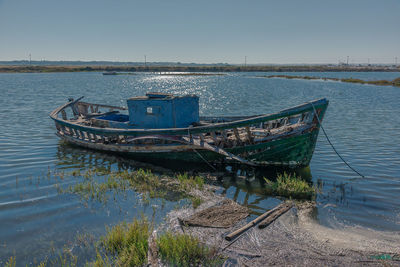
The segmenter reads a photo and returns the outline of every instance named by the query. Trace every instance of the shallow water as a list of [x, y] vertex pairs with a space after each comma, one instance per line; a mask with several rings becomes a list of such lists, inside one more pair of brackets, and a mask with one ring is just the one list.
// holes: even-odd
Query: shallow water
[[[150, 167], [156, 172], [161, 172], [157, 167], [145, 165], [115, 156], [63, 145], [54, 134], [55, 128], [48, 115], [51, 110], [66, 102], [67, 98], [85, 95], [85, 101], [116, 105], [126, 105], [125, 99], [152, 91], [186, 94], [192, 93], [200, 96], [200, 115], [247, 115], [273, 112], [317, 98], [326, 97], [330, 102], [323, 124], [332, 142], [344, 158], [356, 169], [367, 176], [363, 179], [347, 168], [334, 153], [321, 132], [310, 167], [299, 171], [322, 189], [317, 198], [317, 209], [314, 217], [321, 225], [333, 228], [342, 228], [346, 226], [371, 228], [375, 230], [400, 231], [400, 117], [395, 114], [400, 114], [400, 88], [315, 80], [293, 80], [260, 78], [255, 76], [278, 74], [307, 75], [321, 77], [349, 77], [373, 80], [398, 78], [400, 73], [232, 73], [222, 76], [161, 76], [150, 73], [141, 73], [133, 75], [104, 76], [99, 73], [54, 73], [48, 74], [0, 74], [0, 172], [0, 262], [15, 254], [20, 264], [31, 263], [35, 257], [41, 260], [51, 247], [59, 248], [74, 242], [74, 236], [80, 233], [103, 234], [107, 225], [112, 225], [123, 220], [129, 220], [143, 213], [160, 223], [165, 214], [177, 205], [188, 202], [153, 199], [148, 203], [140, 202], [141, 195], [130, 191], [105, 204], [94, 201], [84, 203], [77, 196], [69, 194], [59, 194], [53, 184], [65, 186], [78, 182], [72, 175], [57, 176], [57, 173], [100, 167], [115, 169]], [[249, 205], [255, 214], [275, 205], [281, 200], [259, 194], [260, 179], [255, 179], [245, 182], [239, 178], [224, 178], [221, 183], [225, 189], [220, 191], [241, 203]], [[257, 173], [258, 178], [269, 174]]]

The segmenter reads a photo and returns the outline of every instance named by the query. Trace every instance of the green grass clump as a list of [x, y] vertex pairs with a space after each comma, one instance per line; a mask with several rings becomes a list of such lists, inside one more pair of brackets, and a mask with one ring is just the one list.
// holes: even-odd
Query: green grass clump
[[5, 267], [15, 267], [16, 265], [16, 257], [14, 256], [15, 257], [10, 257], [6, 263], [5, 262]]
[[193, 208], [195, 208], [195, 209], [200, 206], [203, 202], [203, 200], [201, 198], [194, 196], [190, 198], [192, 203]]
[[110, 260], [107, 255], [105, 255], [101, 254], [97, 249], [96, 251], [96, 257], [94, 262], [89, 262], [84, 266], [87, 267], [111, 267], [112, 265], [110, 262]]
[[266, 182], [266, 189], [267, 193], [275, 195], [293, 198], [302, 199], [309, 199], [313, 197], [316, 193], [316, 189], [310, 185], [310, 184], [303, 180], [295, 174], [288, 174], [285, 172], [282, 174], [278, 174], [276, 181], [272, 181], [266, 178], [264, 178]]
[[[162, 183], [159, 176], [155, 174], [148, 170], [138, 169], [140, 170], [130, 172], [127, 170], [120, 172], [118, 172], [112, 173], [113, 176], [127, 181], [129, 182], [129, 186], [133, 188], [137, 191], [143, 192], [147, 192], [151, 193], [156, 190], [162, 186]], [[159, 196], [156, 193], [155, 196]]]
[[177, 177], [176, 177], [179, 183], [180, 189], [183, 191], [189, 191], [194, 188], [196, 188], [202, 190], [204, 186], [204, 179], [200, 176], [190, 176], [186, 173], [182, 174], [178, 174]]
[[[116, 257], [116, 264], [119, 266], [141, 266], [148, 262], [147, 261], [148, 241], [151, 229], [150, 225], [147, 219], [139, 220], [135, 219], [131, 224], [123, 223], [119, 224], [108, 230], [106, 236], [101, 239], [101, 244], [105, 251]], [[96, 262], [101, 262], [102, 258], [100, 257]]]
[[165, 263], [172, 266], [215, 266], [222, 265], [224, 259], [219, 255], [218, 255], [216, 250], [208, 248], [206, 245], [201, 244], [198, 238], [191, 236], [187, 234], [174, 234], [170, 232], [166, 232], [160, 236], [157, 240], [157, 244], [161, 260]]

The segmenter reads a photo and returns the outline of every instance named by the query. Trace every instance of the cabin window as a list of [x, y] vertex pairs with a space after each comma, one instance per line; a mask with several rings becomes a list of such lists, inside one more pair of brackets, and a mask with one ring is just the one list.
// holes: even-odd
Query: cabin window
[[149, 107], [146, 107], [146, 115], [156, 115], [160, 113], [161, 113], [161, 107], [159, 106], [153, 106]]

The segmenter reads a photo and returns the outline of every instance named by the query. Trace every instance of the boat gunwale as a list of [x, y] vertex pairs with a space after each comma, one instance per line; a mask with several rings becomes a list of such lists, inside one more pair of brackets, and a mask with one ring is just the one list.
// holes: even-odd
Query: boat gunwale
[[[134, 136], [139, 135], [160, 134], [183, 135], [201, 133], [238, 127], [241, 127], [282, 118], [300, 114], [309, 111], [314, 111], [314, 109], [323, 109], [322, 114], [330, 102], [325, 98], [318, 99], [303, 103], [303, 104], [274, 113], [260, 115], [256, 115], [253, 117], [226, 122], [212, 123], [206, 125], [193, 127], [179, 128], [149, 129], [135, 129], [113, 128], [105, 128], [80, 125], [77, 123], [61, 119], [56, 116], [66, 108], [79, 102], [84, 97], [81, 97], [74, 101], [71, 101], [57, 108], [50, 113], [50, 117], [57, 123], [64, 126], [86, 131], [86, 132], [107, 135], [121, 135]], [[80, 102], [87, 104], [125, 110], [125, 108], [98, 104], [93, 104], [84, 102]]]

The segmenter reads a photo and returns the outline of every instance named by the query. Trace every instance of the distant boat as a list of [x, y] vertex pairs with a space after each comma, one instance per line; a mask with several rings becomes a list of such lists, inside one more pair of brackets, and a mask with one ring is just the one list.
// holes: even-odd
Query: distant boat
[[329, 102], [325, 99], [321, 99], [313, 101], [272, 114], [247, 116], [225, 117], [199, 117], [199, 98], [194, 95], [180, 96], [158, 93], [147, 93], [146, 96], [134, 97], [127, 100], [128, 108], [83, 102], [82, 97], [74, 101], [70, 101], [51, 112], [50, 116], [55, 122], [58, 136], [68, 143], [92, 149], [118, 153], [128, 155], [140, 160], [175, 160], [179, 161], [217, 163], [234, 162], [256, 166], [262, 165], [275, 166], [307, 166], [310, 162], [315, 146], [320, 126], [318, 120], [322, 121]]
[[107, 72], [103, 72], [103, 75], [115, 75], [119, 74], [115, 71], [111, 71]]

